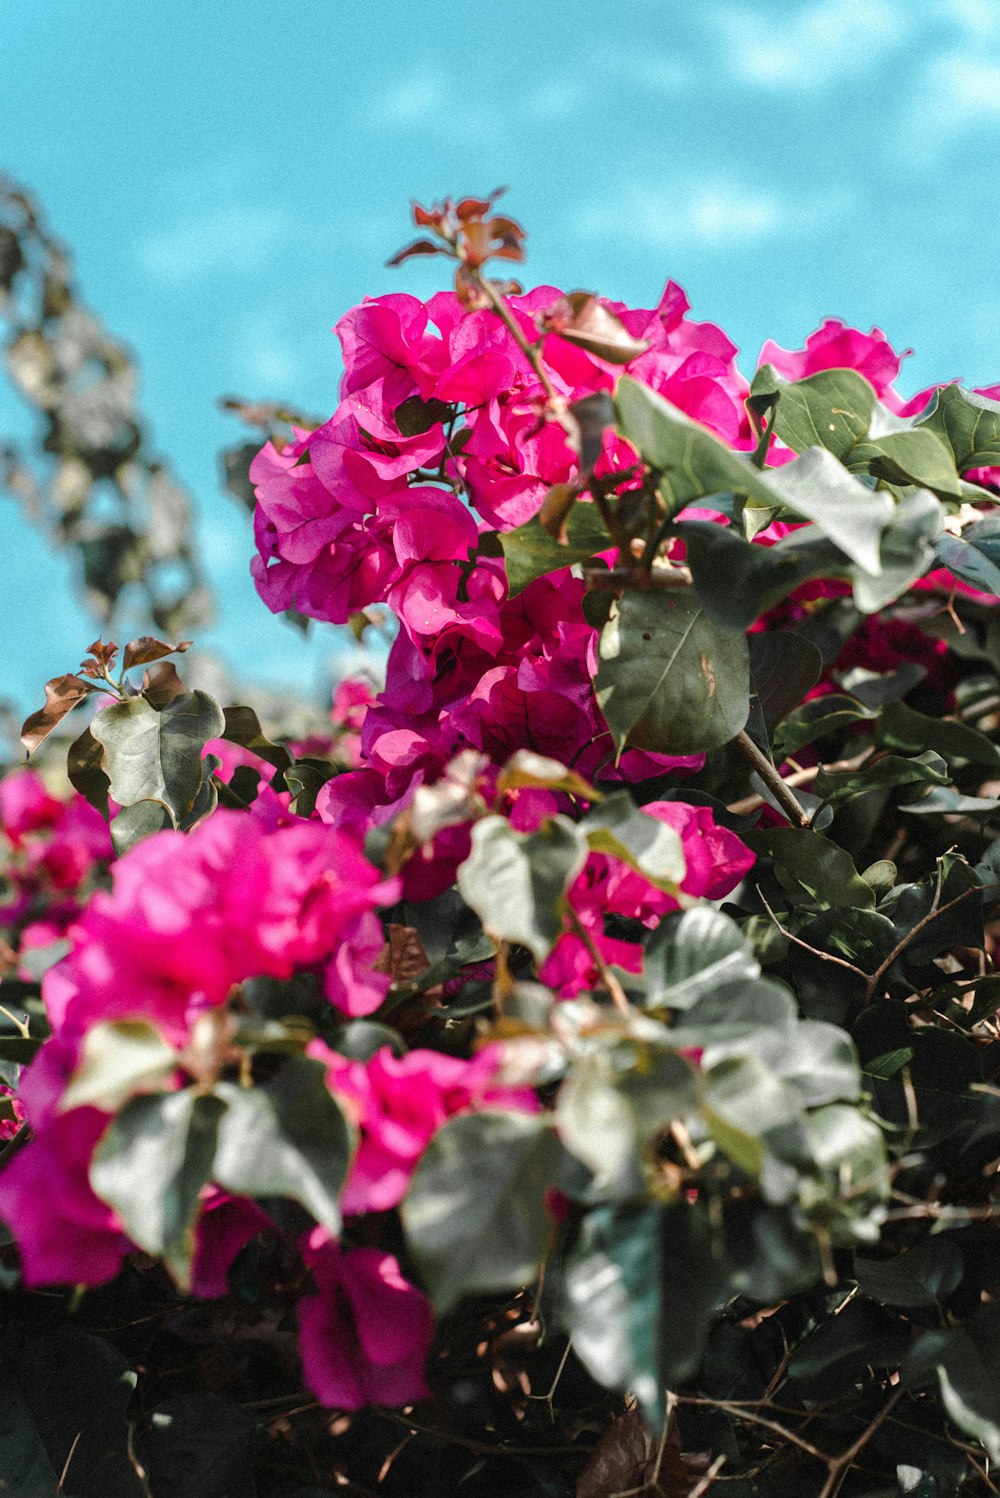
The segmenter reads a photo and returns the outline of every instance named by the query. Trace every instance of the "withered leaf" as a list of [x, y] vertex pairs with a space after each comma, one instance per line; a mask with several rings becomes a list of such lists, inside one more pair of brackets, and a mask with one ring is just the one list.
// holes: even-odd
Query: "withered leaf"
[[133, 640], [125, 646], [123, 658], [123, 669], [127, 670], [134, 666], [158, 661], [169, 654], [186, 652], [193, 641], [187, 640], [172, 644], [148, 635], [144, 635]]
[[77, 704], [97, 689], [88, 682], [75, 675], [67, 674], [49, 680], [45, 686], [45, 706], [30, 716], [23, 725], [20, 737], [29, 755], [36, 750], [48, 735]]

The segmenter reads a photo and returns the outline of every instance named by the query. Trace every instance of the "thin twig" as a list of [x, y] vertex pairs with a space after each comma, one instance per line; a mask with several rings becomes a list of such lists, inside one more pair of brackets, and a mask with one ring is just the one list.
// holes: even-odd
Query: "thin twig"
[[686, 566], [658, 566], [649, 570], [640, 564], [634, 567], [592, 568], [584, 569], [584, 579], [590, 591], [617, 591], [622, 588], [630, 591], [669, 590], [692, 586], [692, 574]]
[[583, 943], [596, 967], [602, 983], [614, 1004], [622, 1013], [629, 1014], [633, 1012], [626, 994], [619, 981], [608, 967], [591, 934], [586, 928], [575, 911], [570, 908], [569, 913], [571, 926]]
[[539, 347], [528, 342], [521, 328], [501, 294], [490, 280], [477, 270], [474, 274], [477, 283], [489, 299], [494, 310], [501, 319], [517, 345], [528, 361], [545, 391], [548, 404], [553, 410], [562, 410], [565, 406], [564, 400], [558, 395], [544, 366]]
[[803, 828], [808, 827], [810, 818], [767, 755], [762, 752], [744, 729], [733, 739], [736, 746], [771, 792], [785, 814], [793, 824]]
[[811, 945], [783, 927], [758, 885], [754, 887], [769, 917], [779, 934], [802, 949], [821, 960], [847, 969], [867, 983], [870, 977], [864, 970], [847, 960], [821, 950]]
[[942, 906], [938, 904], [940, 889], [936, 895], [930, 911], [908, 931], [870, 977], [867, 984], [866, 1003], [870, 1003], [874, 997], [880, 980], [918, 935], [937, 918], [947, 913], [975, 893], [983, 894], [984, 886], [973, 885], [952, 900]]
[[898, 1386], [882, 1408], [852, 1445], [840, 1457], [827, 1459], [829, 1470], [828, 1476], [818, 1498], [834, 1498], [839, 1491], [850, 1467], [863, 1448], [867, 1444], [890, 1413], [904, 1393], [903, 1386]]
[[65, 1461], [56, 1489], [57, 1496], [63, 1492], [65, 1480], [75, 1451], [83, 1433], [81, 1429], [74, 1438]]
[[[794, 788], [810, 785], [822, 773], [832, 774], [849, 772], [861, 768], [876, 752], [874, 746], [870, 746], [861, 753], [852, 758], [823, 765], [819, 764], [798, 770], [782, 778], [785, 787]], [[727, 810], [734, 815], [748, 815], [766, 804], [765, 798], [755, 793], [727, 806]]]

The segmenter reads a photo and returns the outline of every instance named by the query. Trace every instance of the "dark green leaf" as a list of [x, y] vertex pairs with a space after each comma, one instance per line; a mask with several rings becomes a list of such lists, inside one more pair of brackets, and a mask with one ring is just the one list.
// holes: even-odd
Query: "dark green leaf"
[[[781, 759], [793, 754], [805, 746], [875, 714], [854, 697], [832, 693], [808, 701], [784, 719], [775, 734], [775, 756]], [[919, 745], [913, 752], [918, 752], [924, 745]]]
[[479, 915], [487, 932], [498, 940], [506, 940], [526, 945], [540, 962], [545, 958], [562, 932], [566, 892], [586, 861], [588, 849], [584, 833], [564, 816], [551, 817], [533, 834], [518, 834], [504, 818], [496, 815], [483, 818], [472, 826], [472, 852], [458, 870], [458, 887], [464, 901]]
[[614, 396], [619, 428], [658, 476], [658, 491], [670, 516], [677, 513], [688, 503], [703, 496], [725, 492], [743, 495], [772, 510], [783, 502], [770, 487], [771, 473], [765, 478], [744, 455], [735, 453], [706, 428], [692, 420], [649, 387], [626, 375], [619, 379]]
[[745, 637], [718, 630], [688, 594], [625, 593], [601, 634], [599, 666], [595, 684], [598, 701], [620, 754], [626, 744], [667, 754], [695, 754], [726, 744], [744, 727], [749, 711], [749, 664]]
[[970, 532], [965, 532], [961, 538], [945, 534], [938, 539], [935, 550], [938, 560], [956, 576], [977, 589], [1000, 597], [1000, 566], [972, 540]]
[[439, 1129], [426, 1148], [401, 1209], [408, 1245], [434, 1302], [440, 1312], [448, 1311], [464, 1294], [511, 1289], [534, 1279], [550, 1232], [543, 1196], [557, 1174], [562, 1148], [545, 1115], [495, 1111], [484, 1111], [455, 1117]]
[[511, 596], [516, 596], [536, 578], [586, 560], [598, 553], [609, 549], [613, 544], [596, 505], [589, 502], [577, 502], [566, 520], [566, 543], [560, 542], [546, 532], [536, 516], [521, 526], [500, 535]]
[[145, 1417], [138, 1433], [138, 1448], [155, 1498], [252, 1498], [255, 1492], [253, 1472], [257, 1423], [250, 1412], [212, 1393], [195, 1392], [157, 1404]]
[[114, 1119], [97, 1148], [89, 1171], [93, 1191], [116, 1210], [131, 1238], [145, 1251], [163, 1258], [183, 1289], [189, 1280], [194, 1243], [194, 1227], [200, 1190], [211, 1178], [217, 1133], [226, 1104], [218, 1097], [189, 1088], [177, 1092], [136, 1097]]
[[932, 749], [911, 758], [889, 755], [869, 763], [857, 771], [832, 773], [821, 770], [815, 781], [815, 793], [829, 804], [836, 805], [876, 790], [914, 784], [929, 784], [935, 786], [948, 786], [951, 778], [945, 761]]
[[937, 390], [916, 428], [930, 431], [946, 442], [954, 455], [957, 468], [962, 471], [1000, 465], [1000, 403], [988, 397], [964, 390], [958, 385], [952, 384]]
[[247, 705], [228, 706], [224, 710], [224, 727], [220, 736], [251, 751], [280, 771], [287, 769], [292, 764], [292, 757], [286, 746], [276, 744], [267, 738], [262, 729], [256, 712]]
[[726, 1273], [717, 1240], [699, 1207], [681, 1204], [668, 1208], [650, 1205], [597, 1209], [587, 1215], [565, 1271], [565, 1314], [576, 1354], [599, 1384], [633, 1393], [654, 1428], [662, 1418], [665, 1392], [693, 1375], [700, 1364], [713, 1313], [725, 1293]]
[[859, 875], [849, 853], [810, 829], [786, 827], [746, 833], [745, 840], [757, 853], [773, 858], [776, 876], [794, 904], [817, 904], [823, 907], [851, 906], [874, 908], [874, 896], [871, 888]]
[[70, 1325], [53, 1329], [37, 1328], [23, 1345], [8, 1329], [0, 1385], [0, 1473], [10, 1498], [55, 1498], [60, 1489], [67, 1498], [143, 1498], [144, 1487], [128, 1456], [126, 1413], [135, 1380], [121, 1355], [104, 1340]]
[[676, 528], [686, 545], [695, 594], [706, 615], [722, 629], [744, 631], [758, 618], [805, 581], [846, 571], [849, 566], [847, 558], [822, 537], [795, 549], [751, 543], [743, 539], [735, 529], [708, 522], [683, 521]]
[[334, 1235], [341, 1229], [339, 1199], [353, 1150], [353, 1131], [343, 1111], [326, 1085], [326, 1068], [321, 1060], [291, 1055], [268, 1083], [250, 1088], [220, 1082], [217, 1090], [229, 1106], [220, 1126], [212, 1178], [231, 1192], [257, 1197], [291, 1197]]
[[881, 746], [911, 754], [917, 754], [929, 749], [941, 754], [945, 759], [989, 766], [1000, 766], [1000, 750], [987, 737], [968, 725], [922, 714], [900, 702], [891, 702], [883, 709], [876, 730], [877, 741]]
[[767, 735], [798, 705], [820, 677], [823, 667], [822, 654], [812, 642], [791, 631], [769, 630], [755, 633], [748, 637], [751, 686], [762, 717], [764, 730]]
[[867, 473], [889, 484], [906, 486], [917, 485], [938, 495], [953, 499], [961, 499], [967, 487], [960, 481], [951, 448], [926, 426], [916, 426], [860, 440], [844, 458], [845, 465], [853, 473]]
[[69, 746], [67, 753], [67, 772], [70, 782], [79, 793], [107, 819], [108, 813], [108, 800], [109, 780], [103, 768], [104, 749], [93, 736], [89, 727]]
[[918, 1243], [913, 1247], [889, 1258], [877, 1259], [855, 1256], [855, 1276], [863, 1293], [885, 1305], [904, 1307], [932, 1307], [947, 1301], [962, 1279], [964, 1261], [957, 1235], [940, 1235]]
[[910, 1339], [904, 1323], [865, 1299], [855, 1297], [835, 1316], [824, 1322], [795, 1348], [788, 1364], [788, 1373], [801, 1397], [830, 1398], [846, 1390], [865, 1367], [896, 1368], [908, 1352]]
[[899, 810], [910, 814], [933, 815], [959, 815], [984, 818], [988, 820], [995, 818], [1000, 810], [1000, 800], [984, 797], [962, 795], [950, 787], [935, 787], [917, 801], [899, 806]]

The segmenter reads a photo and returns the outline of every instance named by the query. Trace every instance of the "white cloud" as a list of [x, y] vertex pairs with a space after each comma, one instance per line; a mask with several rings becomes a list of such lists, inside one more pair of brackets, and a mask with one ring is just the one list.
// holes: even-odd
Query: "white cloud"
[[399, 79], [375, 100], [371, 111], [373, 123], [396, 127], [423, 123], [433, 119], [447, 104], [447, 92], [443, 78], [430, 69], [421, 68]]
[[579, 231], [594, 238], [625, 238], [658, 249], [673, 249], [688, 245], [724, 248], [770, 238], [812, 233], [850, 209], [846, 196], [837, 194], [802, 202], [792, 201], [773, 191], [752, 191], [726, 179], [687, 185], [655, 186], [630, 185], [615, 197], [583, 208], [579, 217]]
[[728, 71], [742, 82], [756, 87], [798, 92], [812, 92], [827, 88], [868, 70], [888, 51], [902, 43], [909, 34], [912, 10], [906, 11], [894, 0], [821, 0], [790, 12], [786, 1], [765, 15], [756, 7], [730, 5], [715, 12], [714, 18], [721, 32]]
[[230, 204], [208, 209], [203, 213], [188, 215], [142, 237], [135, 248], [140, 267], [153, 279], [166, 284], [179, 284], [212, 276], [250, 273], [262, 267], [274, 250], [290, 232], [291, 222], [287, 212], [275, 206]]

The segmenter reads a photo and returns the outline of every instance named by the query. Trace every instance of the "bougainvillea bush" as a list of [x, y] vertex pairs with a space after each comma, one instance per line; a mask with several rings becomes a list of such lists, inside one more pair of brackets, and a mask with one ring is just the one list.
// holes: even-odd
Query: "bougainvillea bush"
[[9, 1351], [0, 1422], [7, 1483], [22, 1494], [469, 1494], [859, 1495], [992, 1493], [1000, 1454], [1000, 1034], [992, 922], [1000, 905], [1000, 394], [946, 383], [906, 400], [895, 389], [901, 361], [884, 336], [828, 320], [795, 352], [767, 343], [754, 373], [672, 282], [653, 309], [495, 279], [483, 267], [523, 259], [522, 230], [485, 198], [414, 211], [421, 237], [399, 253], [449, 259], [455, 280], [427, 301], [395, 292], [364, 301], [337, 324], [345, 366], [339, 406], [322, 425], [291, 425], [255, 456], [255, 581], [266, 606], [363, 631], [375, 606], [397, 619], [383, 690], [343, 683], [328, 732], [297, 742], [184, 682], [184, 641], [94, 642], [80, 671], [52, 680], [23, 737], [31, 753], [83, 703], [65, 761], [72, 794], [56, 794], [57, 755], [0, 783], [5, 860], [0, 1213], [8, 1229]]

